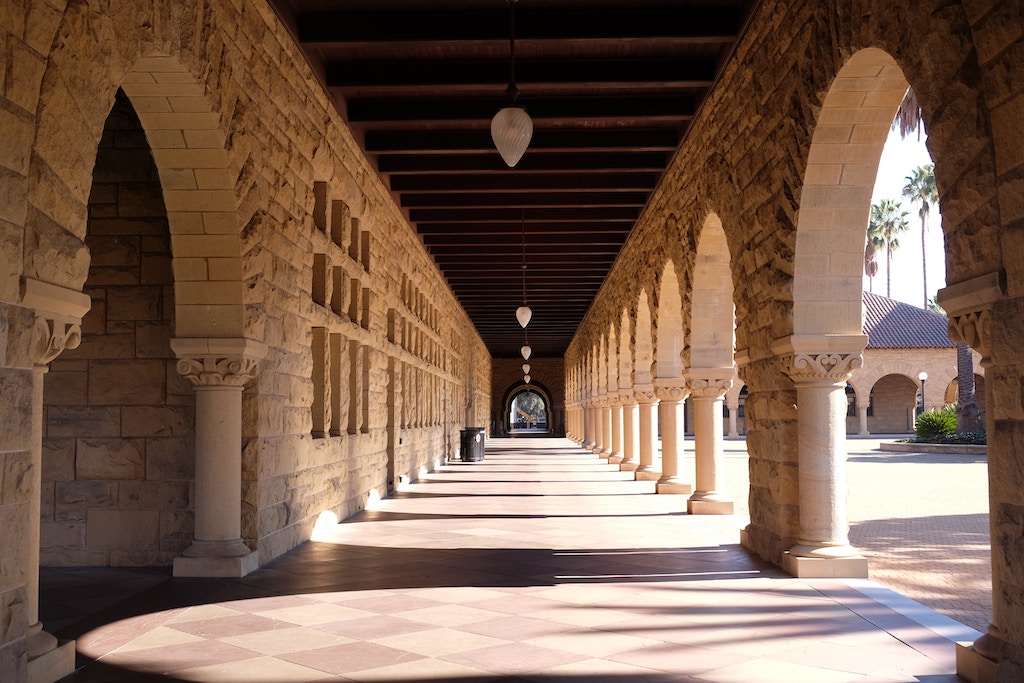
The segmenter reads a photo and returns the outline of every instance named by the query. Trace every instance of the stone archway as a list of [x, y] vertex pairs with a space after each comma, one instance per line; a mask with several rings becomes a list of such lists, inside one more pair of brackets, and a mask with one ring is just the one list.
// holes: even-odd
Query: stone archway
[[729, 248], [720, 218], [711, 213], [705, 220], [698, 239], [689, 320], [689, 366], [686, 371], [687, 387], [690, 393], [694, 411], [695, 471], [695, 491], [688, 501], [687, 509], [690, 514], [733, 514], [733, 504], [724, 488], [721, 476], [724, 464], [723, 435], [723, 400], [735, 377], [734, 357], [735, 351], [735, 318]]
[[776, 341], [771, 347], [793, 381], [797, 392], [797, 461], [799, 528], [796, 543], [783, 558], [784, 569], [799, 577], [828, 571], [832, 575], [867, 576], [867, 562], [849, 545], [845, 474], [846, 383], [861, 364], [867, 337], [863, 335], [861, 278], [868, 213], [879, 160], [895, 112], [909, 85], [895, 60], [882, 49], [866, 48], [854, 53], [838, 73], [826, 95], [812, 134], [799, 202], [793, 269], [793, 335]]
[[662, 470], [657, 486], [658, 493], [673, 494], [690, 494], [693, 487], [682, 477], [679, 464], [684, 426], [683, 407], [688, 391], [683, 373], [682, 355], [684, 340], [682, 305], [679, 281], [674, 263], [668, 259], [661, 272], [657, 303], [657, 323], [655, 334], [654, 390], [658, 400], [658, 418], [662, 441]]
[[[515, 383], [505, 391], [502, 401], [503, 410], [502, 414], [503, 426], [506, 432], [513, 436], [531, 434], [550, 434], [552, 429], [551, 421], [553, 401], [551, 393], [547, 386], [542, 383], [532, 381], [528, 384], [522, 381]], [[516, 433], [517, 428], [510, 418], [517, 398], [529, 392], [538, 395], [543, 402], [547, 415], [547, 423], [541, 428], [528, 426]]]

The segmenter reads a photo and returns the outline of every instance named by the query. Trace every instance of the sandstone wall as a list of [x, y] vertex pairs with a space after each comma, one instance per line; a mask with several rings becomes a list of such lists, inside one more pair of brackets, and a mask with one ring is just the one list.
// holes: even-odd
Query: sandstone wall
[[[45, 394], [47, 446], [45, 500], [42, 506], [47, 561], [74, 564], [165, 564], [191, 535], [192, 391], [178, 376], [166, 346], [168, 338], [247, 338], [269, 346], [259, 375], [243, 392], [243, 536], [264, 562], [304, 540], [321, 512], [345, 517], [451, 452], [466, 418], [486, 419], [490, 403], [490, 355], [279, 20], [264, 2], [75, 2], [16, 0], [0, 11], [6, 69], [0, 77], [0, 389], [5, 428], [0, 434], [0, 680], [23, 680], [29, 577], [35, 573], [33, 517], [39, 513], [33, 459], [41, 444]], [[120, 87], [136, 111], [160, 181], [141, 199], [163, 198], [165, 235], [122, 228], [124, 240], [115, 243], [100, 227], [102, 205], [126, 207], [131, 193], [90, 204], [97, 154], [105, 148], [104, 129]], [[48, 363], [67, 347], [45, 384], [34, 366]], [[87, 342], [74, 351], [81, 317]], [[140, 282], [122, 280], [130, 264]], [[93, 344], [102, 327], [107, 339]]]
[[[814, 183], [826, 183], [827, 172], [836, 174], [836, 183], [850, 182], [842, 173], [870, 175], [889, 126], [875, 107], [884, 105], [890, 122], [897, 103], [887, 104], [901, 82], [913, 84], [923, 110], [940, 193], [950, 282], [966, 280], [1001, 268], [992, 143], [986, 131], [987, 107], [1016, 89], [1005, 82], [1006, 46], [1018, 40], [994, 30], [995, 17], [1009, 9], [991, 11], [989, 2], [970, 6], [852, 0], [824, 5], [773, 0], [759, 6], [741, 42], [683, 142], [673, 164], [635, 228], [566, 355], [567, 366], [581, 365], [601, 347], [608, 330], [627, 311], [631, 322], [630, 363], [639, 376], [646, 372], [636, 331], [640, 302], [650, 299], [653, 357], [657, 359], [660, 277], [669, 260], [679, 281], [685, 331], [683, 361], [688, 366], [697, 243], [710, 215], [720, 221], [726, 235], [735, 297], [740, 376], [750, 389], [745, 406], [751, 474], [749, 540], [759, 553], [776, 562], [797, 537], [799, 514], [797, 475], [796, 391], [783, 359], [773, 352], [772, 343], [799, 332], [794, 313], [796, 307], [858, 296], [863, 240], [833, 227], [820, 242], [826, 258], [800, 261], [796, 226], [802, 222], [848, 220], [833, 206], [819, 203], [822, 192], [803, 191], [810, 160], [816, 162]], [[828, 121], [818, 119], [843, 67], [861, 50], [881, 48], [890, 57], [870, 59], [878, 66], [845, 72], [832, 100]], [[980, 58], [993, 61], [986, 76], [980, 79], [973, 44], [976, 31], [993, 42]], [[826, 273], [801, 290], [794, 275], [800, 266], [808, 276]], [[835, 319], [835, 332], [859, 329], [859, 321]], [[819, 142], [818, 157], [811, 158], [812, 139]], [[866, 226], [867, 201], [860, 211]]]

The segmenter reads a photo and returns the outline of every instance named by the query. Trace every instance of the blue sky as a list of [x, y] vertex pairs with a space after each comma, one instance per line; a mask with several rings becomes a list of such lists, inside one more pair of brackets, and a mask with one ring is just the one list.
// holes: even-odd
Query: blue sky
[[[872, 202], [885, 198], [893, 199], [903, 203], [903, 208], [909, 212], [910, 230], [901, 236], [899, 249], [893, 252], [892, 298], [917, 306], [922, 306], [921, 230], [918, 206], [902, 198], [901, 193], [907, 177], [916, 167], [932, 162], [925, 146], [926, 136], [922, 133], [920, 142], [914, 134], [903, 140], [898, 131], [892, 131], [889, 136], [882, 154]], [[930, 216], [927, 230], [928, 296], [933, 297], [937, 290], [945, 286], [944, 251], [939, 212], [933, 209]], [[873, 291], [878, 294], [886, 295], [886, 272], [885, 253], [881, 252], [878, 258], [880, 267], [878, 275], [874, 277]], [[864, 289], [869, 290], [869, 281], [865, 275]]]

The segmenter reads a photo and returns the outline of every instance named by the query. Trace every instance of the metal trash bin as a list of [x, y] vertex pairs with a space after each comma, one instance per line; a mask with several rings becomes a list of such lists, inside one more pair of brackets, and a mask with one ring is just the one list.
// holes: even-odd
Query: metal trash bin
[[472, 427], [464, 429], [460, 431], [460, 448], [461, 460], [464, 462], [476, 462], [484, 459], [485, 447], [485, 428]]

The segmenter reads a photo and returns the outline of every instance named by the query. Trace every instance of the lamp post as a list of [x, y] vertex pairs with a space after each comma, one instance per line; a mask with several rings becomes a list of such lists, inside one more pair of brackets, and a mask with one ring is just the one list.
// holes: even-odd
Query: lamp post
[[924, 413], [925, 409], [925, 383], [928, 377], [927, 372], [921, 371], [918, 375], [921, 385], [921, 400], [920, 409], [918, 414]]

